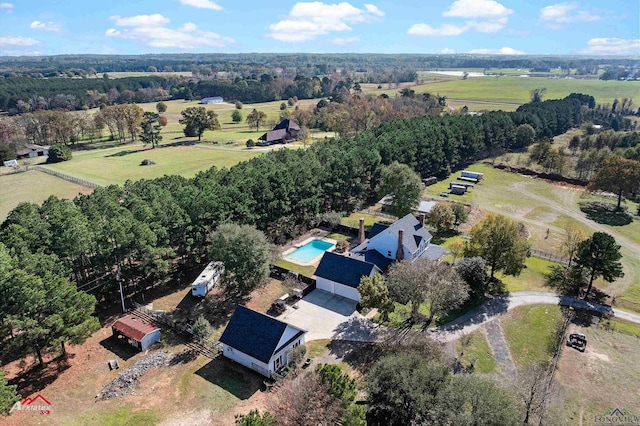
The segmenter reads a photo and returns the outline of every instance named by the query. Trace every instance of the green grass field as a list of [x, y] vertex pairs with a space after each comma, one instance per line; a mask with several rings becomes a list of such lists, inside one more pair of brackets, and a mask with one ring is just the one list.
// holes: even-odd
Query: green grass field
[[[213, 146], [168, 146], [152, 149], [138, 144], [134, 144], [105, 150], [78, 152], [74, 153], [74, 157], [71, 161], [44, 166], [52, 169], [102, 185], [121, 184], [128, 180], [150, 179], [160, 177], [164, 175], [181, 175], [187, 177], [192, 177], [200, 171], [206, 170], [213, 166], [220, 167], [230, 167], [241, 161], [246, 160], [261, 154], [263, 150], [249, 150], [245, 148], [229, 148]], [[140, 166], [141, 160], [148, 159], [154, 161], [156, 165], [146, 166]]]
[[530, 90], [537, 88], [547, 88], [544, 99], [555, 99], [562, 98], [573, 92], [589, 94], [595, 97], [597, 103], [612, 103], [615, 98], [640, 98], [640, 84], [636, 82], [568, 79], [526, 78], [504, 76], [506, 77], [481, 77], [426, 84], [412, 87], [417, 93], [428, 92], [444, 95], [448, 98], [491, 102], [520, 103], [530, 102]]
[[559, 307], [554, 305], [531, 305], [518, 307], [500, 319], [502, 330], [513, 359], [517, 367], [533, 365], [549, 361], [553, 351], [556, 325], [563, 319]]
[[554, 265], [554, 263], [544, 260], [536, 258], [526, 258], [525, 266], [520, 275], [516, 277], [512, 276], [504, 276], [498, 273], [496, 277], [500, 278], [505, 285], [506, 291], [510, 292], [523, 291], [550, 291], [550, 289], [544, 285], [546, 276], [548, 274], [550, 266]]
[[40, 204], [52, 194], [60, 198], [73, 198], [80, 193], [89, 193], [93, 191], [92, 189], [76, 184], [67, 181], [42, 172], [34, 171], [0, 176], [0, 223], [5, 219], [10, 211], [22, 202], [31, 202]]
[[486, 337], [482, 331], [476, 331], [455, 341], [455, 349], [456, 355], [462, 354], [459, 358], [460, 362], [467, 368], [470, 368], [472, 364], [474, 373], [491, 373], [495, 371], [496, 367], [496, 363]]

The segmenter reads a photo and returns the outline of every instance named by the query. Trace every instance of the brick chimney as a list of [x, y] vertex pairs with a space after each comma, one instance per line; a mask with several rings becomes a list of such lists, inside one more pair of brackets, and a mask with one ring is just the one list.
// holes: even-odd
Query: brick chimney
[[404, 231], [399, 229], [398, 234], [398, 244], [396, 256], [396, 261], [400, 261], [404, 260], [404, 254], [403, 243]]
[[424, 227], [425, 219], [425, 213], [420, 213], [419, 215], [419, 219], [418, 219], [421, 226]]
[[359, 221], [359, 229], [358, 240], [358, 244], [362, 244], [364, 242], [365, 238], [364, 222], [365, 222], [364, 218], [360, 218]]

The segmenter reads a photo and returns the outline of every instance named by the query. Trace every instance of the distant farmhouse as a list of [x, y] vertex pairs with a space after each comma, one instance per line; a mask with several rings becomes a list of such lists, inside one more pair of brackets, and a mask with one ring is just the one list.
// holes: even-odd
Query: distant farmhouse
[[30, 158], [34, 158], [42, 156], [47, 156], [50, 146], [44, 146], [33, 144], [28, 144], [26, 148], [18, 151], [17, 154], [18, 159]]
[[285, 144], [289, 142], [297, 140], [300, 129], [299, 125], [291, 119], [283, 119], [279, 124], [275, 126], [273, 130], [264, 134], [257, 139], [261, 142], [256, 143], [259, 146], [266, 146], [276, 144]]
[[224, 103], [224, 99], [221, 97], [207, 97], [201, 99], [200, 104], [219, 104]]
[[306, 331], [256, 311], [247, 308], [238, 304], [220, 339], [223, 349], [224, 356], [267, 377], [271, 377], [291, 361], [290, 354], [292, 350], [299, 346], [304, 346]]

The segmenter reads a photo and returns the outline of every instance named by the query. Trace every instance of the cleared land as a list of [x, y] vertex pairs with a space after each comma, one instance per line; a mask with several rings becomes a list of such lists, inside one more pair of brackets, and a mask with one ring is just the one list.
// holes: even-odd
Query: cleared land
[[[206, 170], [214, 166], [219, 168], [230, 167], [241, 161], [246, 160], [261, 154], [263, 150], [251, 150], [244, 148], [227, 148], [223, 147], [194, 145], [190, 146], [163, 146], [153, 149], [136, 144], [95, 151], [76, 152], [73, 159], [69, 161], [45, 166], [52, 169], [102, 185], [121, 184], [128, 180], [151, 179], [167, 175], [181, 175], [187, 177], [193, 177], [200, 171]], [[145, 159], [151, 160], [157, 164], [147, 166], [139, 165]]]
[[51, 195], [55, 195], [59, 198], [73, 198], [80, 193], [86, 194], [90, 193], [94, 190], [53, 176], [48, 174], [36, 171], [25, 172], [5, 175], [0, 175], [0, 223], [6, 218], [10, 211], [14, 209], [20, 202], [31, 202], [40, 204]]

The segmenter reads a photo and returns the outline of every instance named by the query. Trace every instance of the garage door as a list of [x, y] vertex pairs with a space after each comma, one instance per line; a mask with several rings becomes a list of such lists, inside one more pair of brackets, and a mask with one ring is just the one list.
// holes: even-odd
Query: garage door
[[316, 284], [316, 288], [322, 290], [326, 291], [330, 293], [334, 293], [334, 283], [331, 281], [327, 280], [323, 278], [318, 278]]
[[335, 284], [334, 294], [339, 295], [348, 298], [355, 301], [360, 301], [360, 295], [357, 289], [345, 285], [339, 284]]

